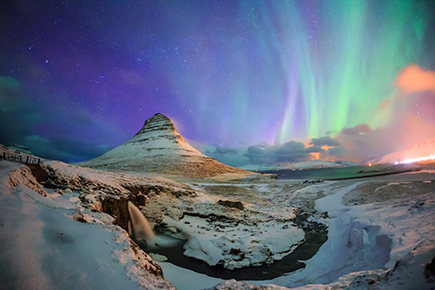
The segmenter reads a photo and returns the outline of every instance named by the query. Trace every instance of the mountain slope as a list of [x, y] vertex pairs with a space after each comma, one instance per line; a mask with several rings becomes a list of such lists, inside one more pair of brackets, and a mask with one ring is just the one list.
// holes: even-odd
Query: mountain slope
[[377, 163], [389, 163], [402, 162], [410, 159], [414, 159], [418, 158], [425, 157], [435, 154], [435, 137], [425, 142], [417, 144], [411, 148], [406, 150], [391, 153], [383, 156]]
[[158, 113], [146, 120], [144, 126], [137, 132], [135, 136], [126, 143], [108, 152], [97, 158], [79, 163], [76, 165], [94, 168], [123, 171], [152, 172], [179, 175], [193, 177], [208, 177], [221, 174], [230, 173], [240, 173], [251, 174], [250, 172], [224, 165], [213, 158], [204, 155], [187, 143], [184, 137], [179, 134], [171, 120], [162, 114]]

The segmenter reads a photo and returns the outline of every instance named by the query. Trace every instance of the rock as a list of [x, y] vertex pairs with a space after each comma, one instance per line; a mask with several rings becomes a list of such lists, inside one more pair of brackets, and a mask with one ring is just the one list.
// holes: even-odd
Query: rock
[[73, 219], [80, 222], [85, 223], [87, 222], [84, 217], [83, 213], [79, 210], [76, 210], [73, 215]]
[[243, 206], [242, 202], [238, 201], [220, 200], [219, 199], [218, 204], [228, 207], [235, 208], [240, 210], [244, 210], [244, 206]]
[[38, 182], [32, 174], [30, 169], [26, 166], [22, 166], [21, 168], [14, 170], [9, 173], [9, 186], [14, 187], [21, 183], [43, 196], [47, 196], [47, 194], [43, 188]]
[[426, 264], [424, 269], [424, 273], [426, 280], [426, 281], [431, 282], [435, 281], [435, 257], [434, 257], [431, 262]]
[[355, 289], [355, 290], [359, 289], [363, 290], [367, 289], [372, 285], [380, 281], [380, 277], [379, 275], [375, 273], [370, 273], [372, 274], [366, 274], [357, 276], [350, 284], [349, 287], [351, 289]]
[[123, 228], [123, 229], [128, 230], [128, 223], [130, 219], [128, 209], [128, 198], [121, 198], [110, 196], [104, 196], [101, 200], [101, 211], [106, 213], [110, 215], [115, 218], [115, 223]]
[[321, 218], [329, 218], [328, 212], [326, 211], [324, 212], [323, 212], [320, 214]]

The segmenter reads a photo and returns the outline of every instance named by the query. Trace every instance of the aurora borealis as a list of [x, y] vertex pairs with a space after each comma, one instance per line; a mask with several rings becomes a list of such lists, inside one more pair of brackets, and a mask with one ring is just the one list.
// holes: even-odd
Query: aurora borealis
[[[278, 146], [273, 152], [293, 151], [327, 153], [316, 147], [300, 148], [300, 142], [308, 146], [311, 139], [334, 138], [341, 145], [328, 155], [347, 151], [349, 157], [362, 141], [343, 137], [343, 131], [359, 128], [353, 136], [374, 133], [366, 140], [379, 140], [379, 136], [389, 135], [396, 146], [387, 147], [388, 139], [380, 142], [385, 150], [397, 150], [412, 143], [394, 141], [407, 139], [398, 133], [416, 123], [423, 132], [414, 138], [416, 142], [435, 137], [435, 131], [426, 128], [435, 128], [435, 89], [431, 89], [432, 73], [435, 69], [435, 3], [431, 1], [254, 1], [5, 1], [1, 3], [0, 94], [0, 143], [17, 143], [29, 146], [34, 153], [70, 162], [91, 158], [125, 142], [139, 130], [145, 119], [159, 112], [167, 115], [175, 121], [178, 131], [189, 140], [216, 157], [234, 152], [232, 148], [247, 157], [242, 148], [261, 149]], [[405, 90], [396, 79], [410, 67], [421, 73], [428, 73], [428, 84], [419, 89]], [[359, 158], [377, 157], [383, 152], [374, 150]], [[395, 130], [390, 135], [382, 130]]]

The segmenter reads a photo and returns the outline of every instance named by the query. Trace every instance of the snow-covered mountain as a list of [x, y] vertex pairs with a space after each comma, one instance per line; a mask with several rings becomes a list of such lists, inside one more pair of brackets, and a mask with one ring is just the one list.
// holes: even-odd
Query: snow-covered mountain
[[146, 120], [144, 126], [137, 132], [135, 136], [126, 143], [108, 152], [97, 158], [79, 163], [77, 165], [93, 168], [124, 171], [151, 172], [180, 175], [194, 177], [205, 177], [228, 173], [243, 173], [248, 174], [249, 172], [223, 164], [212, 158], [204, 155], [187, 143], [184, 137], [179, 134], [171, 120], [163, 114], [158, 113]]
[[420, 158], [429, 156], [435, 154], [435, 138], [429, 140], [422, 143], [417, 144], [411, 148], [406, 150], [391, 153], [383, 156], [377, 163], [383, 164], [384, 163], [389, 163], [402, 162], [406, 160]]

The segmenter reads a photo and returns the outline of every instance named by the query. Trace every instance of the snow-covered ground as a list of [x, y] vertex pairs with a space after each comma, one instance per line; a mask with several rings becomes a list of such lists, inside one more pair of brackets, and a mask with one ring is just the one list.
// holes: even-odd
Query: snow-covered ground
[[[432, 289], [435, 285], [435, 276], [425, 273], [425, 265], [435, 257], [435, 174], [417, 173], [353, 181], [332, 181], [303, 188], [287, 195], [289, 204], [293, 201], [300, 203], [304, 196], [312, 197], [313, 191], [324, 197], [317, 199], [314, 204], [315, 211], [328, 212], [328, 218], [316, 219], [328, 225], [328, 239], [313, 258], [307, 261], [305, 268], [269, 281], [248, 281], [248, 284], [236, 281], [221, 281], [221, 285], [212, 289], [255, 289], [253, 285], [262, 285], [266, 289]], [[163, 262], [161, 265], [168, 279], [179, 289], [198, 289], [211, 288], [220, 279], [212, 278]], [[381, 191], [389, 192], [388, 196], [378, 193]], [[356, 201], [352, 196], [358, 196]]]
[[164, 289], [173, 287], [167, 282], [150, 272], [159, 272], [157, 267], [150, 262], [150, 258], [136, 247], [132, 246], [127, 234], [119, 227], [112, 224], [113, 218], [108, 215], [93, 212], [80, 208], [86, 222], [79, 222], [73, 218], [78, 215], [79, 194], [74, 192], [61, 195], [48, 190], [46, 198], [20, 182], [14, 187], [10, 180], [18, 180], [32, 177], [23, 175], [20, 164], [6, 161], [0, 161], [0, 269], [0, 289]]
[[[430, 289], [435, 286], [435, 277], [423, 269], [435, 256], [435, 173], [431, 171], [344, 181], [329, 181], [312, 184], [299, 181], [263, 179], [222, 181], [213, 179], [174, 181], [167, 177], [160, 177], [102, 171], [71, 166], [60, 162], [44, 162], [44, 166], [50, 166], [51, 186], [57, 186], [57, 190], [44, 188], [36, 181], [25, 166], [7, 161], [0, 161], [0, 259], [2, 288], [89, 289], [173, 289], [171, 284], [178, 289], [374, 289]], [[328, 239], [313, 257], [306, 261], [306, 267], [269, 281], [238, 281], [213, 278], [176, 266], [169, 262], [159, 262], [166, 282], [160, 275], [159, 267], [129, 239], [127, 232], [122, 228], [125, 209], [119, 209], [125, 197], [142, 203], [141, 210], [155, 228], [188, 238], [184, 248], [185, 253], [213, 265], [218, 263], [230, 269], [248, 265], [255, 265], [280, 259], [303, 241], [305, 234], [293, 220], [302, 213], [310, 215], [309, 221], [328, 225]], [[160, 261], [162, 256], [151, 255]]]

